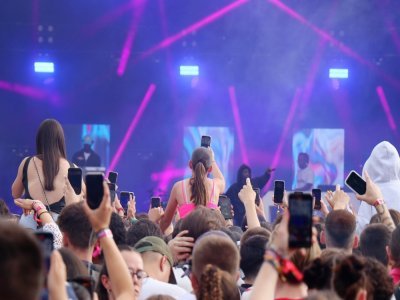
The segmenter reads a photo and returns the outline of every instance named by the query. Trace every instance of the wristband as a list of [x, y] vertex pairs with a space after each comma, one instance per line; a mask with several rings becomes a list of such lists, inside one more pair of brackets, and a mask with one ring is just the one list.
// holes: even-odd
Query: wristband
[[37, 200], [35, 201], [34, 201], [32, 205], [32, 209], [36, 212], [37, 212], [43, 209], [47, 209], [46, 208], [42, 202]]
[[264, 261], [272, 265], [277, 272], [280, 280], [284, 282], [288, 281], [292, 283], [299, 283], [303, 280], [303, 275], [294, 264], [293, 262], [287, 259], [282, 258], [275, 250], [270, 248], [265, 251], [264, 257]]
[[117, 209], [118, 214], [121, 210], [125, 215], [125, 212], [123, 208], [121, 207], [119, 208], [117, 208]]
[[385, 203], [383, 199], [377, 199], [373, 204], [374, 207], [376, 207]]
[[108, 228], [104, 228], [106, 229], [103, 229], [96, 233], [96, 235], [98, 239], [99, 240], [106, 237], [113, 238], [113, 235], [110, 229]]

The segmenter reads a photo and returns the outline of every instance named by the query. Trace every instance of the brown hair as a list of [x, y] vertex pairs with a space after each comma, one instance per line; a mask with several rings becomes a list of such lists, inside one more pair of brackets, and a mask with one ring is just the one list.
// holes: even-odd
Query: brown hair
[[55, 177], [59, 171], [59, 159], [62, 158], [66, 159], [66, 150], [64, 134], [61, 124], [57, 120], [51, 119], [47, 119], [42, 122], [38, 130], [36, 137], [36, 148], [37, 156], [42, 159], [43, 164], [44, 184], [44, 188], [50, 191], [54, 190], [54, 186], [53, 182]]
[[69, 241], [71, 245], [79, 249], [85, 250], [94, 245], [96, 241], [92, 234], [92, 227], [90, 222], [84, 210], [82, 202], [67, 205], [61, 212], [57, 220], [60, 230], [63, 234], [67, 234]]
[[201, 147], [194, 150], [192, 154], [191, 160], [192, 164], [192, 168], [194, 172], [194, 176], [190, 179], [191, 191], [191, 199], [196, 206], [201, 205], [206, 206], [207, 202], [207, 190], [205, 185], [205, 181], [207, 173], [207, 171], [211, 166], [211, 158], [209, 150], [203, 147]]
[[225, 271], [220, 270], [218, 267], [211, 264], [207, 264], [204, 269], [201, 275], [200, 284], [200, 289], [198, 293], [197, 300], [221, 300], [240, 299], [240, 294], [238, 289], [230, 274]]
[[57, 251], [59, 251], [66, 266], [67, 276], [67, 280], [71, 280], [76, 278], [80, 276], [88, 276], [88, 270], [80, 259], [70, 250], [66, 248], [61, 248]]
[[154, 295], [147, 298], [147, 300], [175, 300], [175, 298], [171, 296], [167, 295], [163, 295], [161, 294], [159, 295]]
[[391, 235], [391, 240], [389, 246], [391, 255], [391, 259], [394, 261], [394, 265], [396, 268], [400, 267], [400, 226], [397, 226]]
[[6, 203], [3, 199], [0, 199], [0, 216], [9, 216], [10, 214], [9, 209]]
[[184, 218], [180, 226], [181, 231], [185, 230], [189, 231], [187, 236], [193, 237], [195, 240], [205, 233], [211, 230], [219, 230], [225, 226], [225, 220], [220, 212], [209, 208], [199, 206], [197, 208]]
[[[400, 212], [394, 209], [389, 209], [389, 212], [393, 221], [396, 227], [400, 222]], [[371, 217], [370, 222], [369, 224], [380, 223], [382, 223], [381, 216], [378, 214], [376, 214]]]
[[388, 264], [388, 257], [386, 251], [386, 246], [390, 245], [391, 237], [391, 233], [389, 229], [386, 225], [382, 224], [375, 223], [366, 226], [362, 232], [360, 236], [360, 240], [359, 247], [363, 256], [375, 258], [383, 264], [387, 266]]
[[39, 299], [39, 295], [43, 285], [44, 280], [43, 267], [43, 255], [39, 244], [33, 235], [18, 225], [8, 222], [0, 221], [0, 285], [0, 294], [2, 299], [13, 299], [17, 300], [28, 299]]
[[345, 210], [335, 210], [330, 212], [326, 218], [325, 223], [325, 232], [327, 243], [329, 239], [330, 246], [338, 248], [351, 249], [353, 245], [353, 239], [355, 235], [356, 225], [356, 220], [354, 216], [349, 212]]
[[346, 256], [345, 251], [340, 249], [334, 248], [329, 248], [323, 250], [320, 257], [312, 261], [305, 269], [303, 273], [304, 275], [304, 282], [308, 285], [309, 290], [314, 289], [320, 290], [325, 289], [331, 290], [332, 284], [333, 271], [336, 265], [342, 261]]
[[339, 296], [345, 300], [351, 300], [356, 299], [357, 294], [361, 289], [365, 289], [367, 292], [367, 299], [373, 299], [372, 287], [368, 279], [364, 269], [365, 267], [365, 259], [362, 257], [358, 257], [352, 255], [342, 260], [342, 262], [336, 266], [333, 284], [335, 290]]

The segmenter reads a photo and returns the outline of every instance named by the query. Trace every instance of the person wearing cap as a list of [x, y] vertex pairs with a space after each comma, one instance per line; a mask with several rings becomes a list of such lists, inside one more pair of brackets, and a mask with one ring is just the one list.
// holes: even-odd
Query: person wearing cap
[[173, 263], [173, 257], [167, 244], [161, 238], [153, 236], [148, 236], [138, 241], [135, 245], [135, 250], [141, 254], [144, 265], [144, 271], [149, 275], [143, 282], [141, 292], [138, 299], [146, 299], [151, 296], [156, 295], [168, 295], [175, 298], [178, 298], [186, 293], [186, 291], [178, 286], [177, 285], [168, 283], [172, 271]]
[[92, 149], [93, 141], [92, 137], [90, 135], [86, 135], [83, 139], [83, 148], [74, 154], [72, 159], [73, 163], [80, 167], [100, 167], [101, 165], [101, 159], [99, 155]]

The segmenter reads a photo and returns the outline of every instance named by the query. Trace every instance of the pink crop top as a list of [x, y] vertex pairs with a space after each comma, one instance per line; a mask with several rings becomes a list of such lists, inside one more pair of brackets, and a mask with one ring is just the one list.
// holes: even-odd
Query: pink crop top
[[[181, 219], [185, 217], [196, 208], [195, 204], [191, 202], [188, 202], [186, 190], [185, 185], [186, 180], [183, 180], [181, 185], [182, 191], [182, 193], [184, 197], [184, 202], [186, 202], [178, 207], [178, 211]], [[217, 209], [218, 207], [217, 205], [212, 202], [212, 201], [214, 197], [214, 180], [213, 182], [212, 189], [211, 193], [210, 198], [207, 204], [207, 207], [213, 209]]]

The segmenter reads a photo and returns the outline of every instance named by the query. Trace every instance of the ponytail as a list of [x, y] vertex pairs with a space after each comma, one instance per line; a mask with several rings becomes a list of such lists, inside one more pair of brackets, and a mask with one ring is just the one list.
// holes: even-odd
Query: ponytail
[[194, 176], [195, 177], [190, 180], [191, 188], [191, 199], [195, 205], [196, 206], [201, 205], [206, 206], [207, 202], [207, 193], [205, 183], [204, 183], [207, 172], [206, 168], [202, 161], [198, 161], [194, 166]]
[[201, 276], [200, 289], [200, 294], [197, 300], [223, 300], [223, 292], [221, 288], [222, 277], [222, 273], [219, 268], [211, 264], [207, 264], [203, 271]]
[[199, 292], [197, 299], [200, 300], [240, 300], [240, 294], [235, 282], [232, 277], [228, 272], [222, 270], [216, 266], [211, 264], [207, 264], [202, 272], [200, 281]]

